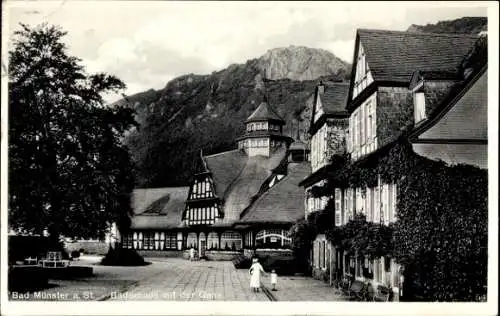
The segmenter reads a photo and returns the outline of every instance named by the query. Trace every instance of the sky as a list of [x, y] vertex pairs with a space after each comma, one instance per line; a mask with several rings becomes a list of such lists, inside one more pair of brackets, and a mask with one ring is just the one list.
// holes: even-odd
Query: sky
[[[362, 3], [342, 2], [239, 2], [109, 1], [32, 1], [10, 0], [6, 5], [8, 34], [12, 34], [20, 22], [34, 26], [43, 22], [59, 25], [68, 33], [65, 40], [71, 54], [80, 58], [89, 72], [105, 72], [115, 75], [125, 82], [127, 95], [151, 89], [162, 89], [170, 79], [189, 73], [206, 74], [225, 68], [234, 63], [243, 63], [249, 59], [259, 57], [272, 48], [298, 45], [325, 49], [351, 64], [356, 28], [372, 28], [396, 30], [406, 30], [412, 23], [421, 25], [468, 16], [487, 16], [487, 10], [476, 3], [456, 3], [366, 2]], [[107, 101], [115, 101], [119, 95], [108, 95]]]

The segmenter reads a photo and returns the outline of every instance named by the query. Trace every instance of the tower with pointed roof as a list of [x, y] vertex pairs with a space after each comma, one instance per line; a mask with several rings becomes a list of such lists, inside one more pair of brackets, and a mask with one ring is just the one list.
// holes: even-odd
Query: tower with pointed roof
[[265, 100], [264, 100], [250, 116], [245, 120], [246, 128], [245, 132], [238, 140], [238, 148], [243, 151], [249, 156], [257, 156], [259, 155], [269, 157], [277, 148], [287, 147], [293, 141], [290, 137], [283, 135], [283, 127], [286, 123]]

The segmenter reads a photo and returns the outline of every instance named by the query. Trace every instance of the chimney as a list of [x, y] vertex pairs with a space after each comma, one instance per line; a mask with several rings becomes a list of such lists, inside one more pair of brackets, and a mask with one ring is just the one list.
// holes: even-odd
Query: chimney
[[325, 88], [325, 84], [324, 86], [323, 81], [320, 81], [319, 85], [317, 86], [318, 90], [318, 92], [322, 94], [323, 93], [324, 93]]

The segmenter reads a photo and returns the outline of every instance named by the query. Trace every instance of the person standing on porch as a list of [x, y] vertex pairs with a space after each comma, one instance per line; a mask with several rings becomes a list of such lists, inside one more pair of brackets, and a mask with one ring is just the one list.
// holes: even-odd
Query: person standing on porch
[[258, 292], [260, 288], [261, 284], [260, 283], [260, 272], [265, 273], [265, 272], [261, 264], [259, 263], [257, 258], [253, 258], [253, 263], [249, 270], [250, 275], [251, 273], [250, 286], [254, 292]]

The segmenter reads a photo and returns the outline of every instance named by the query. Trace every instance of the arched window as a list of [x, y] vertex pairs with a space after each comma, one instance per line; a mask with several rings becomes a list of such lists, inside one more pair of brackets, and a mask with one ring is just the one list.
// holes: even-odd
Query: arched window
[[143, 233], [141, 232], [139, 232], [138, 237], [138, 249], [143, 249]]
[[161, 231], [159, 245], [159, 249], [163, 250], [164, 248], [165, 250], [165, 234], [166, 233], [162, 232]]
[[197, 247], [197, 237], [196, 233], [189, 233], [187, 237], [187, 247], [190, 248], [192, 247], [196, 249]]
[[138, 249], [138, 234], [139, 233], [135, 232], [133, 234], [133, 247], [134, 249]]
[[279, 229], [268, 229], [266, 230], [262, 230], [257, 233], [255, 241], [257, 247], [262, 248], [289, 248], [291, 243], [291, 239], [287, 230]]
[[160, 236], [159, 232], [155, 232], [154, 235], [154, 248], [155, 250], [159, 250], [161, 249], [160, 246]]
[[237, 232], [227, 231], [222, 234], [221, 239], [221, 249], [232, 250], [238, 250], [242, 248], [242, 239], [241, 234]]
[[207, 239], [207, 249], [219, 249], [219, 240], [218, 236], [216, 232], [210, 232]]

